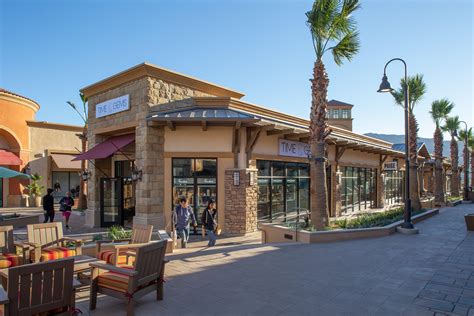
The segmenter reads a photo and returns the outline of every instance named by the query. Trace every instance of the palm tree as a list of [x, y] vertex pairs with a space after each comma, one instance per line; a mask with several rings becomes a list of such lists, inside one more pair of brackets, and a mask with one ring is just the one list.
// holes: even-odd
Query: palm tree
[[435, 203], [440, 203], [444, 202], [443, 169], [443, 135], [441, 129], [442, 121], [446, 119], [454, 107], [453, 103], [446, 99], [434, 100], [431, 105], [431, 109], [430, 113], [434, 122], [435, 122], [436, 126], [434, 134], [435, 156], [435, 168], [434, 187]]
[[[462, 140], [464, 145], [463, 152], [463, 168], [468, 170], [469, 172], [469, 162], [470, 158], [469, 155], [469, 151], [472, 146], [472, 144], [474, 141], [472, 132], [472, 128], [467, 129], [467, 135], [466, 134], [466, 130], [461, 129], [459, 132], [459, 140]], [[466, 137], [467, 136], [467, 145], [466, 147], [465, 141]], [[471, 162], [472, 164], [472, 159]], [[472, 186], [472, 181], [471, 184]]]
[[351, 61], [353, 57], [359, 50], [359, 36], [356, 30], [356, 23], [351, 15], [360, 7], [359, 0], [316, 0], [313, 5], [312, 10], [306, 13], [307, 23], [311, 33], [313, 45], [316, 55], [313, 71], [312, 88], [312, 100], [310, 118], [310, 132], [311, 166], [311, 215], [312, 222], [316, 229], [321, 229], [328, 225], [328, 203], [326, 179], [326, 139], [331, 132], [327, 122], [327, 90], [329, 82], [323, 61], [324, 53], [331, 52], [336, 65], [342, 65], [344, 59]]
[[[422, 99], [426, 91], [426, 85], [423, 80], [423, 75], [418, 74], [407, 78], [408, 84], [409, 98], [408, 103], [409, 109], [409, 126], [410, 136], [409, 141], [410, 165], [410, 196], [412, 208], [415, 210], [421, 209], [420, 195], [419, 192], [417, 162], [417, 144], [418, 124], [414, 112], [415, 107]], [[401, 88], [392, 92], [396, 104], [404, 107], [404, 89]], [[401, 87], [405, 87], [405, 79], [401, 78]]]
[[459, 186], [458, 163], [458, 144], [456, 138], [460, 126], [459, 117], [457, 116], [453, 117], [449, 117], [445, 120], [445, 124], [442, 128], [443, 132], [448, 132], [451, 136], [450, 150], [451, 160], [452, 173], [451, 180], [451, 196], [459, 196]]

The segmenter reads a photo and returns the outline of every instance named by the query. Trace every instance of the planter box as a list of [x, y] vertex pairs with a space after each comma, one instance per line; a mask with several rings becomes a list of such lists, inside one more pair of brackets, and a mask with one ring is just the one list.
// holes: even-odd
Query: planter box
[[40, 223], [40, 217], [43, 217], [43, 215], [38, 215], [40, 214], [34, 215], [21, 215], [21, 213], [19, 217], [11, 218], [5, 218], [2, 220], [0, 220], [0, 226], [7, 226], [12, 225], [14, 228], [25, 227], [30, 224], [36, 224]]
[[468, 231], [474, 231], [474, 213], [470, 213], [472, 214], [466, 214], [464, 218], [465, 218], [466, 227]]
[[452, 207], [454, 207], [462, 203], [462, 200], [457, 200], [455, 201], [449, 201], [445, 204], [447, 204], [447, 206]]
[[[346, 229], [326, 231], [318, 231], [314, 232], [301, 230], [297, 231], [284, 226], [272, 224], [261, 224], [260, 229], [262, 232], [262, 243], [289, 243], [293, 242], [312, 243], [317, 243], [338, 241], [365, 238], [370, 238], [387, 236], [396, 232], [396, 228], [404, 222], [402, 220], [383, 227], [378, 227], [354, 229]], [[439, 213], [439, 209], [433, 209], [412, 217], [412, 222], [416, 223], [433, 216]]]

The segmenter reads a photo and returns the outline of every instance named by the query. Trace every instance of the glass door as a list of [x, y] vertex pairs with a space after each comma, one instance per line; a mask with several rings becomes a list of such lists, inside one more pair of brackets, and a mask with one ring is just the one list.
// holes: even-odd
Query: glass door
[[272, 179], [272, 192], [271, 201], [272, 207], [271, 218], [274, 219], [284, 214], [284, 209], [285, 203], [284, 205], [285, 198], [284, 193], [285, 195], [284, 184], [284, 180], [282, 179], [274, 178], [276, 179]]
[[299, 179], [293, 178], [287, 178], [286, 181], [286, 215], [290, 215], [297, 212], [298, 202], [297, 195], [298, 191], [298, 187], [297, 180]]
[[121, 178], [100, 178], [100, 207], [101, 227], [109, 227], [115, 225], [123, 225], [122, 210], [122, 187], [123, 189]]

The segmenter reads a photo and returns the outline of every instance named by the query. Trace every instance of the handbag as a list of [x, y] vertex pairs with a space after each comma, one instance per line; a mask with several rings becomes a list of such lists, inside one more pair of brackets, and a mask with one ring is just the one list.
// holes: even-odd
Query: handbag
[[215, 230], [215, 234], [218, 236], [221, 234], [222, 230], [219, 224], [217, 224]]

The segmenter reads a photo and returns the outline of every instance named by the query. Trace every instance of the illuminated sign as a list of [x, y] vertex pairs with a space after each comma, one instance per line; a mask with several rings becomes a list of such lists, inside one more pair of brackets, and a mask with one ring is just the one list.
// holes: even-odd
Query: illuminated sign
[[124, 111], [128, 110], [130, 108], [129, 99], [129, 95], [125, 95], [119, 97], [102, 102], [96, 105], [96, 118], [98, 118], [113, 114]]

